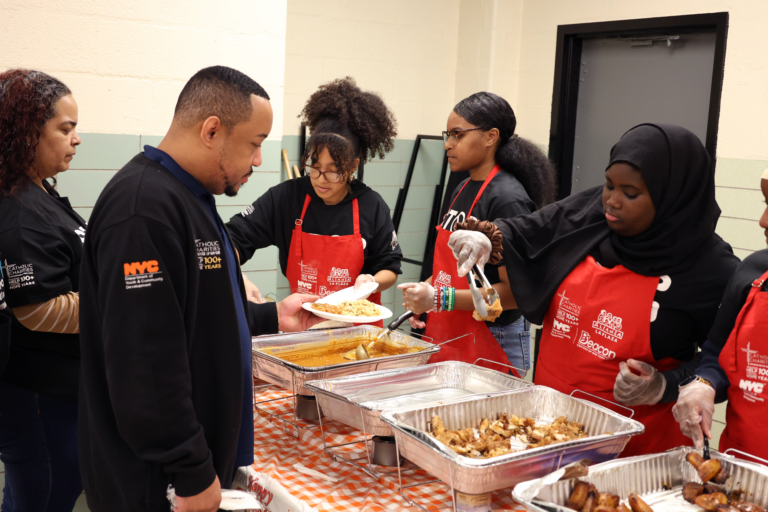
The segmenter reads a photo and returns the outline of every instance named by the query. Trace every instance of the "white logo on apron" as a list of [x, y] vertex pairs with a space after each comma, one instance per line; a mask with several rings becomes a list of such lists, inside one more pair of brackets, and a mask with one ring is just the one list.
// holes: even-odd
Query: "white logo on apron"
[[616, 356], [615, 352], [608, 349], [591, 340], [589, 333], [583, 330], [581, 336], [577, 344], [578, 347], [604, 360], [613, 360]]
[[616, 342], [623, 338], [622, 323], [622, 318], [613, 315], [605, 310], [601, 310], [601, 312], [598, 316], [597, 320], [592, 323], [593, 329], [599, 334], [611, 341]]
[[[750, 401], [763, 401], [764, 399], [757, 396], [762, 393], [764, 387], [764, 383], [768, 381], [768, 356], [762, 355], [756, 350], [752, 350], [749, 342], [746, 348], [741, 349], [746, 355], [747, 366], [746, 369], [746, 376], [748, 380], [741, 379], [739, 386], [744, 392], [744, 398]], [[755, 381], [764, 381], [762, 382], [753, 382]]]

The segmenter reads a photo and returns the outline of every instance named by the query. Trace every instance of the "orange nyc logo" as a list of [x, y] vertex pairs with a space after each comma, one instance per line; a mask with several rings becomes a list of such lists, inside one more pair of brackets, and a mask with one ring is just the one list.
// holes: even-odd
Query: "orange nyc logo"
[[149, 261], [126, 263], [124, 265], [124, 272], [125, 276], [139, 274], [144, 274], [145, 272], [152, 273], [158, 272], [159, 268], [158, 261], [154, 260]]

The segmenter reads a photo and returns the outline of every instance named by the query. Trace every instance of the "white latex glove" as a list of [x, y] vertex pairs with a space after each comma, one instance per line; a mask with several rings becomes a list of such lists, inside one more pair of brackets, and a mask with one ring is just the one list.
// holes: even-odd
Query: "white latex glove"
[[266, 301], [261, 294], [257, 286], [251, 282], [244, 272], [242, 274], [246, 295], [247, 300], [251, 301], [258, 304], [262, 304], [266, 302]]
[[715, 408], [715, 389], [708, 385], [698, 381], [694, 381], [680, 388], [678, 401], [672, 408], [673, 415], [680, 426], [682, 433], [692, 439], [697, 449], [702, 448], [704, 443], [704, 436], [711, 440], [711, 430], [712, 420]]
[[374, 276], [367, 274], [362, 274], [357, 277], [354, 285], [354, 289], [358, 289], [362, 284], [367, 283], [375, 282], [375, 280]]
[[426, 328], [426, 323], [420, 320], [419, 321], [418, 315], [411, 316], [408, 320], [412, 327], [418, 329], [422, 329]]
[[[617, 376], [614, 387], [614, 398], [620, 403], [627, 405], [649, 405], [658, 403], [664, 393], [666, 386], [666, 381], [662, 374], [649, 364], [629, 358], [627, 362], [620, 362], [620, 371]], [[639, 375], [633, 374], [630, 368], [641, 374]]]
[[458, 272], [459, 277], [464, 277], [476, 263], [482, 272], [484, 268], [484, 264], [489, 261], [492, 251], [492, 245], [490, 240], [484, 234], [477, 231], [463, 230], [458, 230], [450, 236], [448, 244], [457, 260]]
[[434, 303], [435, 289], [428, 283], [422, 282], [420, 283], [405, 283], [398, 285], [398, 289], [402, 290], [404, 303], [403, 304], [406, 309], [411, 311], [418, 315], [431, 310], [434, 308]]

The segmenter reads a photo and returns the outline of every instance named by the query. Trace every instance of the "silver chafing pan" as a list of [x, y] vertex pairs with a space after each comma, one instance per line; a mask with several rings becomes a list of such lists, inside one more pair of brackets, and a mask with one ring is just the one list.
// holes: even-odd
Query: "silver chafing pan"
[[380, 419], [380, 414], [384, 410], [438, 403], [472, 395], [495, 393], [532, 386], [530, 382], [502, 373], [459, 361], [446, 361], [415, 367], [379, 371], [371, 373], [310, 382], [306, 385], [314, 393], [323, 412], [327, 418], [341, 422], [369, 434], [383, 436], [392, 436], [392, 428]]
[[[335, 339], [373, 334], [378, 335], [383, 329], [373, 326], [364, 325], [324, 331], [307, 332], [255, 337], [252, 340], [253, 370], [255, 377], [279, 386], [296, 394], [313, 396], [313, 392], [305, 386], [306, 382], [371, 372], [376, 370], [411, 367], [425, 364], [433, 354], [439, 352], [440, 348], [430, 343], [396, 331], [389, 335], [390, 339], [396, 342], [402, 342], [411, 347], [419, 347], [425, 349], [418, 352], [343, 363], [328, 366], [306, 367], [279, 358], [272, 354], [319, 347]], [[262, 349], [277, 347], [271, 354], [265, 353]]]
[[[632, 491], [641, 496], [655, 512], [702, 512], [701, 508], [685, 501], [682, 497], [682, 486], [689, 482], [702, 483], [695, 469], [684, 458], [695, 449], [688, 447], [681, 447], [663, 453], [639, 456], [607, 462], [589, 467], [589, 474], [578, 479], [594, 484], [600, 492], [616, 494], [624, 501]], [[565, 506], [577, 479], [559, 480], [561, 470], [543, 478], [519, 484], [512, 493], [513, 498], [532, 512], [574, 512]], [[723, 466], [731, 475], [725, 485], [726, 495], [735, 490], [744, 491], [744, 500], [753, 502], [765, 508], [768, 504], [768, 467], [711, 450], [711, 457], [721, 460]]]
[[[613, 459], [622, 451], [631, 436], [645, 432], [642, 424], [596, 404], [568, 396], [550, 388], [534, 386], [493, 396], [461, 399], [451, 403], [404, 410], [384, 411], [380, 417], [392, 427], [401, 454], [456, 490], [467, 494], [480, 494], [513, 486], [521, 482], [551, 473], [562, 466], [585, 458], [597, 462]], [[427, 434], [433, 415], [439, 415], [447, 429], [453, 430], [479, 426], [483, 418], [496, 419], [504, 412], [548, 422], [564, 415], [568, 420], [582, 423], [590, 437], [523, 451], [488, 459], [472, 459], [460, 455]]]

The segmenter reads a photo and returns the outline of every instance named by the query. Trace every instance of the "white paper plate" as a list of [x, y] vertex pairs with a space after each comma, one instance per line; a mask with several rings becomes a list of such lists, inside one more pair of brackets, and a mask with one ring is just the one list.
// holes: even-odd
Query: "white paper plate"
[[390, 318], [394, 315], [389, 309], [379, 305], [377, 305], [382, 314], [378, 316], [351, 316], [328, 313], [312, 309], [311, 303], [304, 303], [302, 307], [306, 310], [309, 311], [319, 317], [331, 320], [350, 323], [371, 323]]
[[370, 295], [376, 291], [378, 287], [378, 283], [374, 282], [372, 283], [363, 283], [359, 289], [355, 291], [354, 286], [346, 288], [328, 295], [318, 300], [317, 303], [336, 304], [346, 301], [351, 301], [363, 299], [367, 299]]

